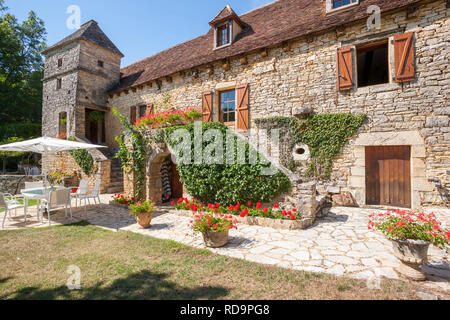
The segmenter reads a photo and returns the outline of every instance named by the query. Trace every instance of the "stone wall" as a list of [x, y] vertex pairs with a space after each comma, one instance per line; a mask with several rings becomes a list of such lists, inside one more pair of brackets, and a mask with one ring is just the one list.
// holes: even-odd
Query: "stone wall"
[[89, 150], [94, 159], [94, 172], [91, 176], [87, 176], [78, 165], [68, 151], [49, 156], [43, 156], [43, 168], [44, 172], [60, 171], [64, 171], [70, 174], [75, 173], [82, 179], [89, 181], [89, 185], [90, 191], [92, 191], [97, 180], [102, 180], [101, 189], [101, 193], [106, 193], [110, 184], [111, 174], [111, 161], [104, 156], [99, 150]]
[[20, 194], [20, 191], [25, 188], [25, 182], [43, 181], [43, 176], [36, 176], [14, 175], [0, 175], [0, 192], [4, 193], [8, 193], [14, 195]]
[[[189, 76], [189, 72], [174, 75], [169, 79], [161, 79], [161, 90], [153, 83], [115, 95], [109, 100], [108, 107], [117, 107], [123, 114], [129, 115], [129, 107], [152, 102], [161, 110], [163, 99], [169, 97], [172, 107], [201, 106], [202, 92], [214, 90], [215, 120], [218, 108], [218, 92], [248, 82], [250, 89], [250, 127], [255, 128], [254, 119], [275, 116], [291, 116], [297, 106], [312, 107], [315, 113], [368, 113], [369, 120], [358, 132], [370, 134], [382, 132], [389, 134], [401, 131], [416, 131], [424, 142], [424, 154], [420, 159], [423, 169], [419, 180], [413, 181], [417, 186], [413, 195], [417, 199], [414, 203], [428, 204], [433, 197], [433, 184], [428, 182], [428, 178], [435, 177], [441, 178], [445, 187], [450, 187], [446, 172], [450, 165], [450, 137], [448, 95], [450, 91], [450, 73], [448, 63], [450, 55], [449, 47], [444, 39], [448, 39], [450, 32], [449, 10], [444, 0], [424, 2], [414, 11], [406, 9], [382, 15], [381, 30], [368, 30], [365, 21], [341, 27], [326, 33], [305, 37], [291, 42], [289, 52], [280, 47], [269, 48], [267, 57], [263, 57], [260, 52], [249, 53], [246, 60], [239, 57], [230, 60], [230, 70], [224, 71], [221, 61], [198, 68], [198, 77]], [[382, 39], [391, 39], [393, 35], [404, 32], [415, 32], [416, 68], [416, 81], [400, 84], [394, 82], [393, 50], [390, 44], [390, 83], [386, 84], [353, 89], [347, 92], [337, 92], [336, 87], [336, 50], [342, 46], [355, 45]], [[359, 199], [359, 204], [364, 204], [365, 198], [357, 195], [365, 188], [356, 173], [361, 171], [361, 158], [355, 155], [355, 142], [358, 135], [348, 143], [335, 162], [331, 179], [318, 186], [319, 191], [331, 186], [350, 192]], [[118, 122], [110, 112], [107, 116], [108, 144], [115, 145], [114, 138], [121, 130]], [[421, 141], [415, 141], [416, 146]]]

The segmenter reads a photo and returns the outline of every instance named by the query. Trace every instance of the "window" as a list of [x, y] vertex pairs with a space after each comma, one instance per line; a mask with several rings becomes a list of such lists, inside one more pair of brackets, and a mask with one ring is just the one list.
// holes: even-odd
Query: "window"
[[380, 43], [372, 44], [360, 47], [357, 47], [357, 61], [358, 83], [358, 87], [364, 87], [372, 85], [384, 84], [389, 82], [389, 74], [388, 51], [388, 43], [387, 40]]
[[143, 118], [146, 115], [147, 111], [147, 107], [146, 105], [143, 105], [139, 106], [139, 118]]
[[230, 23], [226, 23], [226, 24], [217, 28], [217, 47], [220, 47], [226, 45], [230, 43], [230, 36], [231, 32]]
[[228, 125], [233, 125], [235, 124], [236, 116], [236, 94], [235, 90], [231, 90], [229, 91], [225, 91], [220, 93], [220, 106], [221, 118], [222, 122]]
[[62, 59], [58, 59], [58, 67], [62, 67], [63, 61]]
[[97, 63], [99, 67], [103, 68], [104, 66], [104, 62], [100, 60], [99, 59]]
[[336, 9], [350, 5], [358, 2], [358, 0], [331, 0], [333, 1], [333, 5], [332, 8], [335, 9]]
[[62, 88], [62, 79], [57, 79], [57, 85], [56, 89], [59, 90]]
[[67, 112], [61, 112], [59, 115], [59, 137], [64, 138], [66, 137], [67, 131]]

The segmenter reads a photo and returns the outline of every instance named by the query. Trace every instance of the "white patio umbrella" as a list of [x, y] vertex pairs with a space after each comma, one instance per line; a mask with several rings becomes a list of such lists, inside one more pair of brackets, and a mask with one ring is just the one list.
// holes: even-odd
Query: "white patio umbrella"
[[[40, 138], [3, 145], [0, 145], [0, 151], [32, 152], [37, 153], [44, 155], [49, 155], [65, 151], [81, 150], [85, 150], [101, 148], [108, 148], [105, 146], [77, 142], [54, 138], [46, 137], [42, 137]], [[44, 179], [44, 183], [47, 181]]]
[[45, 155], [55, 154], [56, 153], [66, 151], [78, 150], [85, 149], [83, 150], [102, 148], [107, 148], [104, 146], [96, 145], [65, 140], [55, 138], [45, 137], [3, 145], [0, 145], [0, 151], [6, 151], [29, 152], [39, 153]]

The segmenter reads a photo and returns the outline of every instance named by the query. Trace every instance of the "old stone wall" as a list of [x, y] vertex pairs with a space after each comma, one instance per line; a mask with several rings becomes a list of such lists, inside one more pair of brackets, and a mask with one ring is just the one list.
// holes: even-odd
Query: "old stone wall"
[[[389, 134], [401, 131], [417, 131], [422, 141], [412, 141], [422, 155], [415, 162], [424, 169], [415, 176], [414, 196], [423, 204], [430, 203], [433, 196], [433, 185], [427, 181], [432, 177], [440, 177], [447, 189], [450, 185], [445, 171], [450, 167], [450, 136], [448, 95], [450, 91], [450, 75], [448, 62], [450, 57], [448, 42], [450, 31], [449, 11], [444, 0], [429, 2], [424, 2], [415, 10], [403, 10], [382, 15], [381, 30], [368, 30], [365, 21], [341, 27], [329, 32], [295, 40], [290, 45], [290, 50], [286, 51], [279, 47], [268, 49], [268, 55], [264, 58], [259, 51], [248, 54], [245, 61], [239, 57], [230, 60], [230, 70], [224, 71], [221, 61], [198, 68], [198, 78], [188, 72], [161, 79], [161, 89], [154, 83], [114, 95], [109, 101], [109, 107], [117, 107], [123, 114], [128, 115], [130, 107], [154, 102], [157, 111], [163, 107], [163, 100], [169, 98], [171, 107], [201, 106], [202, 92], [215, 91], [214, 102], [216, 117], [218, 108], [218, 91], [248, 82], [250, 89], [250, 127], [255, 128], [254, 119], [275, 116], [291, 116], [297, 106], [311, 106], [316, 113], [367, 113], [369, 121], [359, 130], [359, 134], [383, 132]], [[391, 39], [393, 35], [406, 32], [415, 32], [416, 80], [409, 83], [397, 84], [393, 78], [394, 72], [392, 43], [389, 50], [390, 72], [390, 83], [386, 84], [353, 89], [347, 92], [338, 92], [336, 88], [336, 50], [343, 46], [353, 46], [384, 39]], [[350, 191], [355, 196], [364, 189], [364, 177], [359, 175], [364, 168], [363, 161], [354, 147], [356, 136], [348, 144], [335, 162], [331, 179], [318, 186], [318, 190], [325, 190], [329, 185]], [[107, 117], [108, 144], [115, 145], [114, 138], [121, 131], [119, 122], [109, 113]], [[364, 197], [358, 197], [363, 205]]]
[[104, 156], [97, 150], [89, 150], [94, 159], [94, 173], [90, 176], [86, 175], [68, 152], [64, 152], [49, 156], [43, 156], [43, 172], [64, 171], [70, 174], [74, 173], [78, 175], [80, 179], [88, 180], [90, 191], [92, 191], [97, 180], [102, 180], [101, 189], [101, 193], [106, 193], [110, 184], [111, 176], [111, 161]]
[[25, 182], [43, 181], [43, 176], [36, 176], [14, 175], [0, 175], [0, 192], [4, 193], [8, 193], [14, 195], [20, 194], [20, 191], [25, 188]]

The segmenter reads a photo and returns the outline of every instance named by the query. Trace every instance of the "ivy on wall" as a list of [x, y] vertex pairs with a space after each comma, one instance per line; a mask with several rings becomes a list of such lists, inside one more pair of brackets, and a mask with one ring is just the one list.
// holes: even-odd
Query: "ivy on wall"
[[[75, 161], [80, 167], [85, 174], [89, 176], [94, 173], [94, 160], [91, 154], [86, 150], [72, 150], [74, 151], [69, 151], [69, 152]], [[77, 138], [71, 137], [68, 140], [77, 142]]]
[[[192, 197], [206, 203], [216, 203], [229, 204], [239, 202], [268, 202], [285, 192], [291, 191], [292, 186], [290, 180], [284, 173], [277, 169], [273, 175], [262, 175], [263, 169], [269, 166], [261, 154], [254, 164], [226, 164], [227, 153], [223, 153], [223, 164], [179, 164], [177, 168], [182, 182]], [[149, 138], [135, 126], [130, 123], [117, 109], [113, 109], [114, 114], [118, 118], [127, 132], [115, 138], [120, 147], [115, 157], [121, 159], [123, 169], [127, 172], [134, 174], [136, 187], [135, 198], [141, 198], [145, 179], [145, 165], [146, 153], [144, 145], [150, 142], [160, 143], [165, 142], [173, 148], [179, 143], [171, 138], [175, 129], [186, 129], [191, 135], [191, 144], [190, 149], [192, 153], [191, 159], [194, 159], [194, 124], [169, 127], [164, 129], [154, 130]], [[202, 123], [202, 132], [212, 128], [218, 130], [222, 133], [223, 141], [223, 150], [226, 150], [226, 135], [229, 128], [220, 123]], [[250, 146], [245, 142], [245, 150], [247, 160], [251, 151]], [[234, 153], [234, 158], [237, 159], [237, 144], [235, 144]], [[207, 146], [209, 142], [203, 142], [203, 148]], [[233, 134], [235, 140], [240, 138]]]
[[[144, 138], [137, 128], [133, 125], [115, 108], [113, 108], [114, 115], [118, 118], [120, 122], [125, 129], [127, 133], [126, 135], [123, 134], [115, 138], [119, 145], [119, 150], [115, 157], [121, 159], [122, 167], [126, 171], [135, 173], [136, 179], [135, 198], [141, 198], [143, 190], [145, 178], [145, 162], [146, 154], [144, 146]], [[128, 139], [132, 146], [131, 150], [128, 149], [125, 139]]]
[[[274, 128], [289, 127], [293, 135], [293, 145], [302, 143], [309, 146], [311, 154], [311, 159], [308, 164], [307, 175], [316, 177], [320, 179], [328, 179], [331, 173], [333, 160], [339, 155], [340, 151], [361, 126], [367, 118], [366, 114], [353, 115], [353, 114], [342, 113], [340, 114], [323, 114], [311, 115], [305, 120], [300, 120], [294, 117], [275, 117], [260, 119], [256, 119], [255, 123], [270, 129]], [[294, 166], [290, 164], [291, 169]]]
[[[290, 191], [292, 187], [290, 180], [284, 173], [278, 170], [272, 175], [262, 175], [264, 167], [268, 167], [267, 162], [260, 153], [257, 161], [253, 164], [249, 164], [250, 145], [245, 143], [246, 164], [227, 164], [226, 158], [230, 156], [226, 147], [226, 134], [229, 129], [224, 124], [215, 122], [209, 123], [202, 123], [202, 131], [213, 129], [221, 131], [223, 139], [223, 159], [222, 164], [179, 164], [177, 168], [180, 174], [181, 180], [191, 196], [205, 203], [214, 203], [231, 204], [239, 201], [243, 203], [252, 202], [268, 202], [272, 200], [283, 193]], [[191, 135], [191, 159], [194, 159], [194, 124], [165, 128], [166, 141], [172, 148], [179, 143], [173, 140], [171, 134], [174, 130], [181, 129], [186, 129]], [[237, 163], [237, 147], [235, 142], [234, 157]], [[208, 142], [203, 142], [203, 150], [207, 146]], [[234, 139], [242, 139], [233, 134]]]

